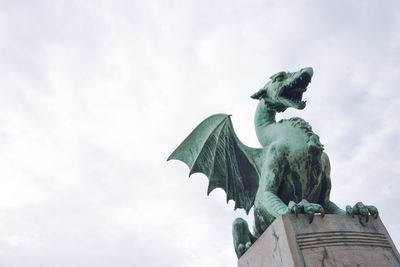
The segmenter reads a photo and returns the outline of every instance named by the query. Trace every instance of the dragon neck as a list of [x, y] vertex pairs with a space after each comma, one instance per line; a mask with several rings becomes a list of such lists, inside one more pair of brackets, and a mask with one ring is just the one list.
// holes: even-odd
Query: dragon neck
[[260, 100], [258, 105], [257, 108], [254, 121], [256, 130], [257, 137], [261, 144], [264, 142], [263, 137], [264, 129], [270, 125], [275, 123], [276, 122], [275, 118], [276, 114], [276, 111], [270, 107], [265, 103], [264, 99]]

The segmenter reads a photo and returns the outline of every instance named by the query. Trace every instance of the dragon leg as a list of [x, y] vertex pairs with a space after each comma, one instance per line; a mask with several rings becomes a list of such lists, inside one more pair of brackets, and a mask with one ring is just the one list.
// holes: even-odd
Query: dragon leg
[[248, 226], [247, 222], [243, 219], [242, 218], [238, 218], [234, 220], [233, 224], [233, 228], [232, 232], [233, 236], [234, 248], [237, 255], [238, 259], [246, 252], [255, 241], [256, 239], [251, 233]]

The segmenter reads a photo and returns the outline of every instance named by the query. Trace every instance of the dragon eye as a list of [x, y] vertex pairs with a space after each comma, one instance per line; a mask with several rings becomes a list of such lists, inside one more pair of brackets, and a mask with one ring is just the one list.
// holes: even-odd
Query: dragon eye
[[283, 81], [286, 77], [286, 73], [285, 72], [281, 72], [277, 74], [273, 77], [273, 82], [279, 82]]

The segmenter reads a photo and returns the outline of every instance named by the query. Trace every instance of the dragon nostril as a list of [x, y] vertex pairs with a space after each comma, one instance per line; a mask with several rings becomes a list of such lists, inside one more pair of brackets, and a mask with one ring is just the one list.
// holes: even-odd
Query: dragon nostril
[[310, 67], [306, 67], [308, 68], [304, 68], [300, 71], [303, 73], [307, 73], [311, 78], [313, 75], [313, 69]]

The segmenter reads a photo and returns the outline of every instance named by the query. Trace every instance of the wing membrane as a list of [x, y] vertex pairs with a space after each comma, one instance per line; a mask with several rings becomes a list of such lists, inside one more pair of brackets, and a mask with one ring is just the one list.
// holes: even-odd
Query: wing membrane
[[187, 164], [190, 170], [189, 175], [198, 172], [205, 174], [209, 179], [208, 194], [216, 188], [223, 188], [227, 195], [227, 202], [231, 199], [235, 201], [235, 208], [243, 208], [248, 213], [254, 203], [255, 194], [258, 188], [258, 183], [259, 177], [256, 164], [253, 160], [253, 156], [261, 150], [248, 147], [242, 144], [235, 134], [231, 120], [229, 115], [223, 114], [215, 114], [206, 119], [195, 128], [192, 132], [178, 147], [170, 156], [168, 160], [174, 159], [183, 161]]

